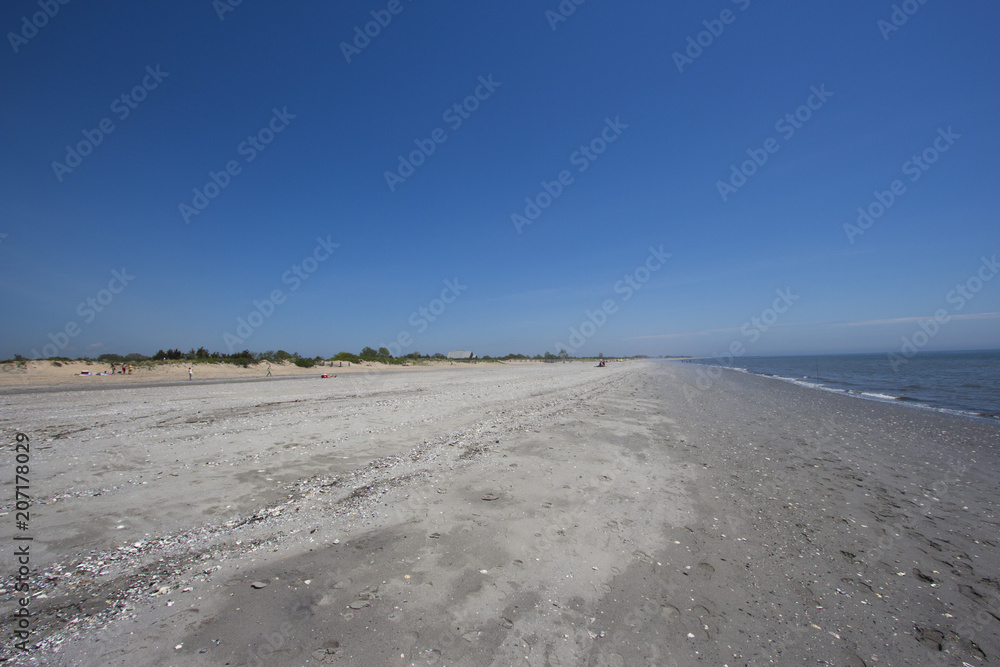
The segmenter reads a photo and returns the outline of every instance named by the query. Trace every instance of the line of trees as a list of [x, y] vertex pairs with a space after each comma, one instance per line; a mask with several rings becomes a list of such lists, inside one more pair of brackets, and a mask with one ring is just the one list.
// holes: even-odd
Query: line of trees
[[[290, 353], [284, 350], [255, 352], [246, 349], [240, 352], [228, 353], [213, 352], [204, 347], [183, 352], [179, 349], [158, 350], [152, 357], [137, 353], [123, 355], [108, 353], [98, 356], [96, 360], [105, 363], [131, 363], [179, 360], [198, 363], [232, 363], [246, 366], [251, 363], [264, 362], [274, 362], [279, 363], [289, 361], [303, 367], [311, 367], [325, 359], [321, 356], [311, 357], [303, 357], [296, 352]], [[365, 346], [358, 354], [347, 352], [340, 352], [324, 361], [334, 361], [359, 363], [366, 362], [378, 362], [390, 364], [403, 364], [418, 360], [447, 359], [443, 353], [425, 354], [415, 352], [394, 358], [386, 347], [374, 348]], [[531, 356], [513, 353], [500, 357], [483, 356], [480, 360], [487, 361], [533, 360], [552, 361], [573, 359], [566, 350], [560, 350], [558, 354], [548, 352]], [[13, 361], [22, 363], [30, 360], [20, 355], [15, 355]], [[48, 360], [71, 361], [69, 357], [53, 357]], [[93, 361], [92, 357], [79, 359]], [[597, 358], [604, 358], [604, 354], [599, 354]], [[646, 355], [635, 355], [642, 358]]]

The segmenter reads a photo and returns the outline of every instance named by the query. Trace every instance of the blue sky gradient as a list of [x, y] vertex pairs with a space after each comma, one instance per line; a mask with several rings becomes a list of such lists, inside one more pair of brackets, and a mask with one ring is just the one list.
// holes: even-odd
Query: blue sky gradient
[[[721, 355], [738, 342], [746, 355], [895, 351], [918, 331], [926, 331], [924, 349], [1000, 348], [1000, 285], [992, 259], [1000, 250], [997, 200], [1000, 93], [999, 6], [986, 0], [822, 3], [746, 0], [656, 5], [639, 2], [307, 2], [284, 6], [203, 0], [154, 5], [15, 0], [0, 10], [4, 34], [0, 214], [0, 356], [83, 356], [197, 347], [296, 351], [312, 357], [398, 342], [394, 352], [543, 353], [565, 344], [573, 354]], [[434, 147], [402, 182], [386, 179], [419, 145]], [[225, 184], [197, 215], [183, 213], [213, 179]], [[345, 48], [374, 16], [386, 22], [363, 48]], [[545, 182], [557, 196], [526, 225], [526, 198], [546, 203]], [[867, 228], [852, 229], [860, 207], [877, 211], [891, 202]], [[100, 140], [75, 168], [66, 150]], [[733, 166], [752, 174], [726, 190]], [[906, 164], [926, 151], [933, 164]], [[264, 304], [277, 289], [282, 303]]]

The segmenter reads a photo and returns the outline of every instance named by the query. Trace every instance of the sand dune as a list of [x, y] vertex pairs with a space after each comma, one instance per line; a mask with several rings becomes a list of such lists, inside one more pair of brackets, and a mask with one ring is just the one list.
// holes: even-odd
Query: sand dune
[[[0, 363], [0, 387], [19, 387], [50, 386], [78, 388], [128, 386], [150, 383], [189, 381], [188, 368], [194, 369], [193, 381], [265, 378], [270, 364], [273, 378], [286, 377], [318, 377], [322, 374], [347, 374], [385, 371], [394, 372], [409, 372], [439, 368], [470, 368], [488, 362], [458, 363], [446, 360], [426, 359], [405, 366], [394, 364], [390, 365], [374, 362], [351, 363], [327, 361], [310, 368], [300, 367], [291, 362], [256, 362], [244, 366], [226, 363], [192, 363], [181, 361], [136, 363], [132, 374], [110, 374], [111, 365], [99, 362], [38, 360]], [[489, 362], [500, 365], [518, 365], [538, 363], [531, 361]], [[88, 372], [93, 375], [83, 376], [80, 372]]]

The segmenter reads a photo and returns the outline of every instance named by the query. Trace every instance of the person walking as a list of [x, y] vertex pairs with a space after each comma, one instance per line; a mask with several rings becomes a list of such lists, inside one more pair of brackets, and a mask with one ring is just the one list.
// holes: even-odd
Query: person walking
[[188, 371], [189, 376], [189, 380], [193, 380], [193, 371], [192, 367], [189, 366]]
[[267, 368], [266, 378], [267, 377], [271, 377], [272, 373], [271, 372], [271, 368], [270, 363]]

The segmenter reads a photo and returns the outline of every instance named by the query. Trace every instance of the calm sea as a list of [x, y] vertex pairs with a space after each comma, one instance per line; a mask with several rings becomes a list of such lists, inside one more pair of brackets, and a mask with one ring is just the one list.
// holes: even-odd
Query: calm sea
[[[846, 393], [873, 400], [904, 402], [914, 406], [1000, 421], [1000, 350], [956, 352], [921, 352], [894, 371], [886, 354], [770, 357], [746, 357], [737, 359], [731, 367], [744, 372], [774, 377], [816, 389]], [[693, 363], [715, 363], [711, 360], [692, 360]]]

